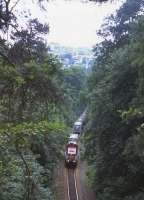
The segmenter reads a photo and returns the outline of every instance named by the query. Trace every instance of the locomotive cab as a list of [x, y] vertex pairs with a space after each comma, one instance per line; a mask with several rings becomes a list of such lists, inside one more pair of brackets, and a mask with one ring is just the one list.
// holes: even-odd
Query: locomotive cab
[[67, 167], [72, 168], [77, 166], [78, 154], [78, 146], [76, 142], [69, 142], [66, 147], [65, 156], [65, 163]]

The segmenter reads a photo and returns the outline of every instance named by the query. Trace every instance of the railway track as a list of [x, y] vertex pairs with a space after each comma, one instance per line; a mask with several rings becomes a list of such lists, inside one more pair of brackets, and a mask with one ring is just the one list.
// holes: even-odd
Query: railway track
[[78, 195], [77, 186], [76, 177], [76, 173], [74, 169], [68, 169], [67, 172], [67, 181], [68, 195], [68, 200], [79, 200]]

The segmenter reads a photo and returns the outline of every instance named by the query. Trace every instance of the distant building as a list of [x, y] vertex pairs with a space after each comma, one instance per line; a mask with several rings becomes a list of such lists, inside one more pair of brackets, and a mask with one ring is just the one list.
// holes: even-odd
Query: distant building
[[93, 63], [93, 57], [94, 59], [93, 53], [91, 49], [82, 47], [80, 48], [76, 48], [60, 46], [59, 44], [55, 43], [51, 43], [50, 45], [49, 52], [57, 56], [60, 61], [63, 65], [65, 67], [69, 67], [75, 65], [80, 65], [86, 68], [89, 68]]

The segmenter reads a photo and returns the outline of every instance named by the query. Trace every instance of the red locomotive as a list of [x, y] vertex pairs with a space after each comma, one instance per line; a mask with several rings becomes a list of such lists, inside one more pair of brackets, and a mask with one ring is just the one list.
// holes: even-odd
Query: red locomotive
[[69, 142], [66, 147], [65, 156], [65, 161], [66, 167], [73, 168], [77, 166], [78, 156], [78, 144], [75, 142]]

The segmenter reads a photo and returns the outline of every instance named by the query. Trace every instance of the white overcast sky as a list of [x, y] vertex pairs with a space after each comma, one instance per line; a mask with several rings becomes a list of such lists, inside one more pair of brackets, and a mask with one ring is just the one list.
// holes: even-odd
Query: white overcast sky
[[43, 12], [38, 8], [38, 6], [33, 3], [29, 0], [21, 0], [16, 8], [19, 12], [25, 9], [29, 9], [32, 14], [32, 17], [37, 17], [43, 22], [49, 23], [50, 28], [50, 32], [47, 38], [48, 43], [55, 42], [65, 46], [77, 47], [81, 47], [85, 46], [87, 47], [91, 47], [96, 44], [100, 40], [96, 34], [96, 32], [100, 27], [104, 21], [104, 18], [113, 13], [122, 5], [123, 0], [118, 0], [111, 3], [98, 4], [92, 3], [82, 3], [81, 0], [52, 0], [45, 4], [45, 7], [47, 11]]

